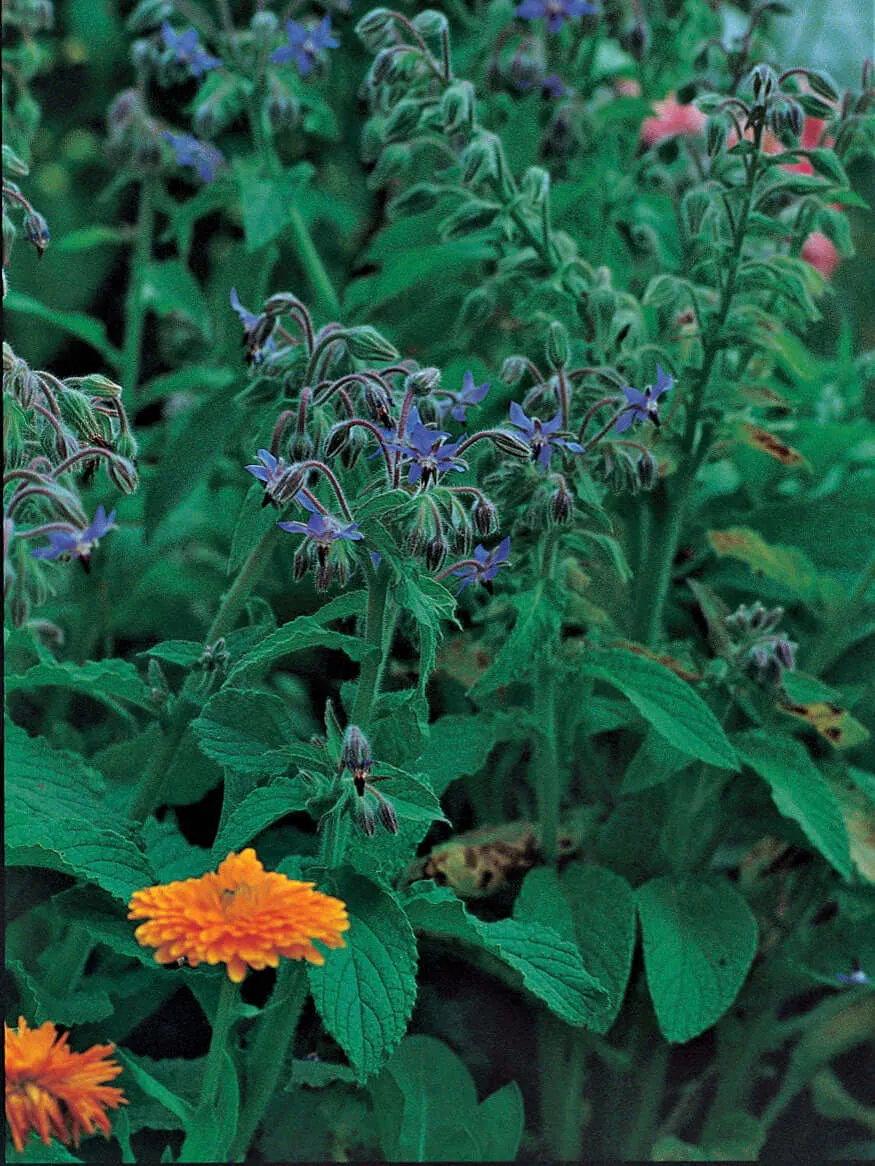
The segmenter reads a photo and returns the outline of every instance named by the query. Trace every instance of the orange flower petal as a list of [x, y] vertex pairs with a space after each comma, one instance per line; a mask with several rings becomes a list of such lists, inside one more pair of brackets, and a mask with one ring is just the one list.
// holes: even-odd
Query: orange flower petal
[[134, 933], [140, 945], [156, 947], [155, 960], [161, 963], [171, 963], [183, 955], [191, 965], [224, 963], [231, 981], [242, 982], [248, 968], [256, 970], [278, 966], [280, 956], [321, 964], [324, 960], [313, 940], [333, 949], [344, 945], [341, 933], [350, 927], [344, 902], [315, 890], [314, 884], [291, 879], [276, 872], [267, 872], [250, 847], [239, 854], [230, 853], [215, 873], [136, 891], [129, 904], [129, 919], [146, 919]]
[[6, 1116], [13, 1142], [17, 1150], [22, 1151], [31, 1130], [35, 1131], [46, 1146], [53, 1135], [67, 1145], [72, 1140], [77, 1147], [81, 1133], [92, 1134], [98, 1127], [107, 1137], [110, 1131], [110, 1122], [105, 1110], [127, 1103], [121, 1090], [106, 1084], [122, 1073], [122, 1066], [106, 1058], [115, 1048], [110, 1044], [93, 1046], [84, 1053], [72, 1052], [68, 1046], [68, 1033], [59, 1034], [54, 1024], [46, 1022], [36, 1029], [30, 1029], [24, 1018], [20, 1017], [17, 1031], [4, 1025], [6, 1073], [5, 1096]]

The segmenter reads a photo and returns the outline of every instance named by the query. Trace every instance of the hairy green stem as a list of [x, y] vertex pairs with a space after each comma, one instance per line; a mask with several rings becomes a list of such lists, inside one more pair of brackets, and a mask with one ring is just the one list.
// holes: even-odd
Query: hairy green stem
[[586, 1049], [580, 1034], [551, 1013], [545, 1013], [539, 1017], [538, 1033], [539, 1074], [541, 1086], [541, 1132], [547, 1149], [556, 1161], [580, 1161], [583, 1118], [581, 1102], [582, 1098]]
[[238, 986], [226, 976], [223, 976], [215, 1018], [213, 1019], [211, 1039], [205, 1067], [200, 1096], [198, 1110], [203, 1115], [211, 1115], [216, 1100], [223, 1062], [228, 1051], [228, 1040], [239, 990]]
[[[541, 833], [541, 845], [545, 861], [554, 865], [558, 858], [558, 841], [561, 789], [560, 771], [557, 742], [555, 694], [555, 671], [553, 665], [553, 652], [545, 645], [535, 670], [534, 711], [537, 735], [535, 750], [535, 770], [538, 816]], [[555, 528], [547, 531], [543, 545], [542, 572], [542, 587], [552, 579], [555, 568], [557, 533]]]
[[623, 1156], [628, 1160], [650, 1160], [664, 1093], [669, 1059], [669, 1047], [660, 1037], [639, 1077], [639, 1104]]
[[273, 1096], [291, 1044], [295, 1035], [308, 991], [308, 981], [306, 971], [302, 964], [286, 962], [280, 970], [271, 1000], [256, 1021], [254, 1035], [247, 1054], [244, 1097], [236, 1132], [232, 1145], [230, 1159], [240, 1162], [245, 1161], [250, 1144]]
[[375, 570], [368, 559], [368, 602], [365, 632], [365, 640], [371, 649], [362, 661], [351, 722], [366, 730], [372, 715], [373, 706], [379, 694], [379, 683], [385, 665], [383, 661], [385, 612], [388, 592], [388, 572], [381, 567]]
[[655, 564], [655, 576], [642, 574], [639, 578], [634, 637], [647, 645], [655, 644], [662, 632], [664, 611], [671, 585], [673, 566], [690, 492], [698, 471], [708, 452], [709, 441], [697, 438], [701, 413], [717, 361], [725, 346], [723, 331], [733, 302], [757, 177], [763, 128], [760, 123], [755, 130], [755, 151], [747, 168], [744, 202], [734, 230], [733, 247], [727, 263], [727, 272], [716, 317], [712, 323], [704, 347], [702, 368], [693, 387], [681, 444], [686, 455], [670, 493], [668, 488], [654, 496], [654, 506], [662, 499], [663, 509], [654, 513], [656, 537], [651, 559]]

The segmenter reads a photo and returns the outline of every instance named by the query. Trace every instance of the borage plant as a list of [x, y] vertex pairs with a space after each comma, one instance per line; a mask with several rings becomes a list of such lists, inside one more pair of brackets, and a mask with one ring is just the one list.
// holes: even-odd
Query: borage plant
[[[10, 1009], [6, 1027], [9, 1160], [98, 1160], [95, 1131], [115, 1139], [123, 1161], [751, 1159], [785, 1150], [810, 1128], [840, 1156], [864, 1156], [872, 1123], [859, 1052], [872, 1037], [874, 763], [870, 733], [873, 627], [871, 367], [828, 297], [871, 175], [872, 64], [855, 91], [815, 67], [780, 69], [772, 58], [783, 5], [536, 3], [365, 13], [353, 33], [344, 4], [293, 12], [144, 0], [120, 23], [106, 16], [105, 44], [125, 45], [135, 82], [115, 96], [93, 81], [107, 112], [101, 199], [62, 240], [50, 243], [49, 179], [36, 132], [38, 73], [51, 62], [51, 4], [5, 5], [11, 65], [4, 77], [4, 285], [13, 325], [4, 352], [4, 582], [6, 599]], [[38, 272], [109, 246], [126, 254], [126, 290], [99, 321], [88, 279], [38, 283], [11, 247], [18, 230], [43, 259]], [[54, 335], [70, 334], [104, 361], [100, 372]], [[74, 4], [58, 6], [60, 24], [79, 29]]]

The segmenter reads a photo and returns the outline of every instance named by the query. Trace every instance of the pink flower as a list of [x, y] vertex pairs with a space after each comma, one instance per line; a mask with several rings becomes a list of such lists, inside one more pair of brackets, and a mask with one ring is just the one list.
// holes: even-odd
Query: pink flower
[[821, 232], [816, 231], [809, 235], [804, 244], [801, 253], [801, 257], [823, 275], [827, 280], [831, 277], [839, 262], [839, 255], [833, 243]]
[[652, 146], [666, 139], [683, 135], [694, 135], [702, 132], [707, 120], [706, 115], [692, 104], [680, 105], [674, 95], [669, 94], [663, 101], [653, 103], [653, 108], [656, 116], [648, 118], [643, 122], [641, 130], [641, 141], [648, 146]]

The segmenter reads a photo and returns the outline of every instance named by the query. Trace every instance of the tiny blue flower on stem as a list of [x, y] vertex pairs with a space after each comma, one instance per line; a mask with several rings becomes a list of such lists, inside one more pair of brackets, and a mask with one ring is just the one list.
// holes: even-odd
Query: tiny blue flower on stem
[[67, 555], [80, 560], [88, 572], [91, 551], [108, 531], [115, 528], [115, 519], [116, 513], [113, 509], [108, 518], [104, 508], [101, 504], [96, 511], [94, 520], [84, 529], [78, 530], [71, 526], [68, 530], [53, 530], [48, 533], [49, 546], [35, 549], [31, 552], [32, 557], [45, 560], [55, 560]]
[[327, 49], [338, 47], [340, 42], [331, 35], [330, 18], [327, 14], [316, 28], [310, 28], [291, 20], [287, 21], [286, 30], [288, 43], [275, 50], [270, 57], [272, 63], [279, 64], [294, 62], [303, 77], [310, 74], [320, 52]]
[[580, 16], [594, 14], [596, 7], [585, 0], [524, 0], [515, 10], [516, 17], [527, 20], [535, 20], [546, 18], [548, 31], [554, 33], [560, 30], [565, 20], [571, 20]]
[[163, 131], [162, 136], [173, 148], [178, 166], [194, 166], [202, 181], [207, 184], [213, 181], [217, 168], [225, 163], [225, 158], [216, 148], [188, 134], [176, 134], [170, 131]]
[[463, 423], [467, 420], [466, 413], [467, 408], [477, 405], [485, 398], [489, 391], [491, 386], [489, 382], [475, 387], [473, 373], [467, 370], [463, 377], [462, 390], [457, 393], [447, 391], [447, 398], [439, 403], [439, 412], [442, 421], [447, 412], [456, 421]]
[[574, 452], [583, 452], [579, 443], [555, 435], [561, 427], [562, 421], [561, 410], [548, 422], [528, 418], [517, 401], [510, 404], [510, 414], [511, 424], [523, 433], [532, 451], [532, 460], [538, 462], [546, 472], [555, 448], [564, 448]]
[[165, 47], [173, 53], [173, 60], [177, 63], [187, 65], [193, 76], [200, 79], [206, 72], [223, 65], [221, 60], [206, 53], [199, 43], [197, 31], [191, 27], [181, 34], [177, 34], [168, 22], [164, 21], [161, 29]]
[[862, 985], [868, 985], [872, 983], [871, 977], [864, 972], [858, 960], [853, 959], [851, 973], [837, 973], [836, 979], [845, 984]]
[[509, 536], [504, 538], [498, 546], [488, 553], [481, 543], [474, 550], [471, 558], [441, 574], [451, 573], [463, 580], [458, 591], [458, 595], [471, 583], [485, 584], [491, 581], [496, 575], [501, 564], [507, 560], [509, 552], [510, 540]]
[[[274, 353], [277, 346], [273, 326], [266, 340], [260, 341], [255, 335], [264, 318], [252, 313], [242, 305], [235, 287], [231, 287], [230, 292], [230, 304], [240, 319], [245, 331], [244, 341], [248, 349], [252, 348], [251, 357], [261, 359]], [[257, 340], [255, 344], [251, 344], [253, 340]]]
[[631, 386], [624, 386], [622, 390], [628, 403], [629, 409], [619, 417], [614, 428], [616, 433], [623, 433], [637, 420], [645, 421], [650, 420], [659, 428], [658, 407], [657, 403], [660, 396], [673, 387], [673, 377], [657, 365], [657, 382], [655, 387], [648, 386], [643, 393]]
[[[293, 492], [290, 486], [299, 487], [300, 473], [281, 458], [277, 458], [267, 449], [261, 448], [258, 452], [259, 465], [248, 465], [244, 468], [265, 486], [262, 508], [270, 504], [279, 505], [288, 500]], [[296, 500], [301, 501], [301, 495]]]

